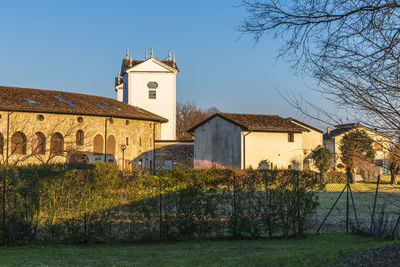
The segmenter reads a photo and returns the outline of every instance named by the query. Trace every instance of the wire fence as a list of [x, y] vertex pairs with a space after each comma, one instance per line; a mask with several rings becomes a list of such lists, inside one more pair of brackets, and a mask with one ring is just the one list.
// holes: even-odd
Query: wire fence
[[387, 177], [378, 176], [375, 180], [371, 180], [359, 181], [353, 184], [337, 183], [327, 183], [325, 192], [318, 192], [319, 198], [319, 206], [316, 210], [313, 219], [313, 230], [321, 232], [332, 232], [343, 231], [364, 233], [382, 237], [396, 238], [400, 237], [399, 227], [400, 205], [400, 185], [391, 185]]
[[115, 164], [97, 164], [90, 167], [78, 168], [65, 165], [17, 167], [0, 170], [1, 175], [0, 192], [2, 192], [0, 222], [0, 243], [5, 244], [62, 243], [156, 242], [175, 240], [268, 238], [301, 236], [305, 233], [322, 232], [356, 232], [391, 238], [399, 238], [400, 185], [389, 185], [385, 178], [372, 181], [364, 181], [353, 184], [339, 183], [323, 183], [318, 173], [276, 170], [264, 171], [201, 170], [185, 169], [159, 170], [157, 174], [136, 172], [126, 174], [119, 171]]

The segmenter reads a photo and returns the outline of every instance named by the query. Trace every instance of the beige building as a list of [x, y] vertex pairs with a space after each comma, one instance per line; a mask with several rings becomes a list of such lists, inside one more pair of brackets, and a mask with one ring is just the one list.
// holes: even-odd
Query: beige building
[[326, 132], [323, 136], [323, 143], [325, 147], [329, 149], [332, 153], [332, 169], [339, 171], [344, 172], [345, 170], [344, 166], [341, 160], [341, 154], [340, 147], [341, 141], [344, 135], [352, 131], [359, 130], [364, 130], [375, 143], [373, 144], [375, 152], [375, 164], [382, 167], [387, 166], [387, 162], [389, 155], [390, 141], [390, 137], [373, 129], [367, 127], [362, 125], [358, 122], [359, 123], [352, 123], [346, 124], [336, 125], [334, 130], [332, 130], [328, 127]]
[[[277, 168], [282, 169], [297, 169], [302, 170], [304, 167], [304, 160], [316, 149], [322, 145], [322, 132], [310, 126], [291, 118], [285, 119], [275, 115], [249, 114], [223, 113], [217, 113], [190, 129], [189, 132], [194, 133], [194, 167], [199, 168], [206, 168], [215, 167], [244, 169], [248, 168], [261, 169]], [[306, 168], [311, 167], [312, 163], [308, 162]]]
[[58, 163], [82, 161], [87, 162], [99, 161], [116, 162], [120, 167], [130, 168], [132, 164], [148, 168], [154, 167], [154, 152], [155, 140], [160, 139], [161, 131], [161, 124], [168, 121], [166, 119], [142, 109], [113, 99], [97, 96], [46, 90], [0, 86], [0, 159], [2, 163], [17, 164], [40, 163]]

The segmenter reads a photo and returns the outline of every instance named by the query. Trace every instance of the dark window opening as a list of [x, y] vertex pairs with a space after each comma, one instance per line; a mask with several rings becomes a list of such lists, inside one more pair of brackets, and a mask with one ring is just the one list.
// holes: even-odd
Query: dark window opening
[[288, 133], [288, 142], [294, 142], [294, 133]]
[[150, 90], [149, 93], [149, 99], [156, 99], [156, 91], [152, 90]]

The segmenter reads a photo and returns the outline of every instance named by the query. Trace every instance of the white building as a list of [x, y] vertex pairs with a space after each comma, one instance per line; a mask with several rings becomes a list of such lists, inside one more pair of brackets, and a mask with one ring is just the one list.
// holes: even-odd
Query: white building
[[[303, 163], [305, 159], [309, 157], [311, 152], [322, 146], [322, 133], [321, 131], [303, 123], [290, 118], [286, 119], [282, 118], [277, 115], [248, 114], [226, 113], [217, 113], [190, 129], [189, 132], [194, 133], [194, 167], [199, 168], [208, 168], [212, 167], [246, 169], [246, 168], [263, 169], [275, 168], [284, 169], [294, 169], [303, 170], [304, 166]], [[306, 168], [311, 167], [308, 163]]]
[[117, 99], [131, 105], [136, 106], [168, 119], [168, 122], [161, 125], [161, 140], [175, 140], [176, 136], [176, 76], [179, 71], [175, 61], [175, 56], [171, 57], [171, 53], [163, 60], [159, 60], [154, 57], [152, 49], [149, 59], [146, 54], [145, 60], [137, 60], [132, 58], [128, 50], [126, 57], [123, 59], [121, 71], [115, 81], [115, 89], [117, 93]]

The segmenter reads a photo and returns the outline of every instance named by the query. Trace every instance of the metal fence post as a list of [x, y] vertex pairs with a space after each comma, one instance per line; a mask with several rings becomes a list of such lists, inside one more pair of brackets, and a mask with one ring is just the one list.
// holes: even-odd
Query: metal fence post
[[395, 237], [395, 233], [400, 222], [400, 214], [399, 216], [394, 227], [392, 232], [391, 237], [393, 240]]
[[357, 229], [358, 232], [359, 230], [359, 222], [357, 214], [355, 205], [353, 195], [352, 193], [350, 183], [348, 186], [349, 191], [350, 189], [350, 194], [353, 208], [356, 221]]
[[346, 185], [341, 192], [336, 200], [328, 213], [325, 217], [323, 221], [320, 225], [316, 233], [318, 234], [320, 231], [325, 222], [335, 207], [342, 195], [347, 187], [347, 185]]
[[237, 222], [236, 205], [236, 175], [234, 172], [233, 177], [233, 215], [234, 219], [233, 226], [234, 230], [233, 235], [234, 233], [234, 238], [237, 238]]
[[377, 198], [379, 189], [380, 179], [380, 175], [378, 175], [377, 182], [376, 190], [375, 195], [373, 207], [373, 211], [371, 219], [370, 230], [370, 234], [372, 234], [374, 221], [374, 217], [376, 209]]
[[349, 230], [348, 228], [349, 224], [349, 188], [347, 183], [346, 188], [347, 189], [346, 196], [346, 231], [348, 234]]
[[6, 173], [4, 172], [2, 172], [3, 181], [2, 200], [2, 222], [3, 240], [3, 245], [7, 244], [6, 243]]
[[160, 177], [159, 180], [159, 241], [162, 242], [162, 185]]
[[297, 208], [298, 226], [298, 233], [299, 235], [302, 234], [302, 228], [300, 212], [300, 205], [299, 188], [299, 182], [300, 184], [299, 177], [299, 171], [297, 171], [297, 176], [296, 174], [297, 179], [296, 184], [296, 194]]

